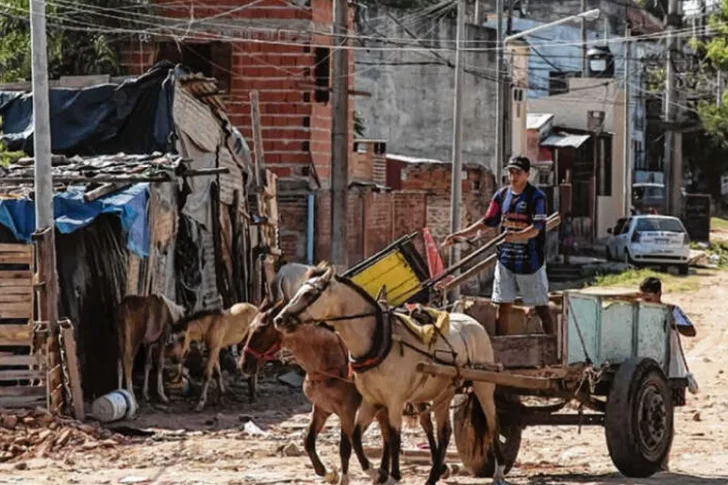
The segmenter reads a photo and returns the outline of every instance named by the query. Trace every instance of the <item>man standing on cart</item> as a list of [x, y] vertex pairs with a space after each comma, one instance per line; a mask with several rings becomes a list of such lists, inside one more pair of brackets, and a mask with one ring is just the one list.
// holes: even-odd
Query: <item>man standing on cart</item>
[[516, 156], [511, 159], [506, 167], [509, 175], [510, 185], [499, 189], [494, 195], [484, 217], [467, 228], [447, 236], [443, 244], [447, 246], [456, 243], [458, 239], [472, 237], [488, 227], [501, 227], [501, 232], [505, 232], [505, 241], [497, 247], [498, 258], [493, 286], [492, 301], [498, 305], [496, 335], [507, 335], [507, 320], [511, 306], [519, 294], [525, 305], [535, 307], [546, 334], [555, 334], [555, 326], [548, 305], [548, 281], [545, 262], [546, 218], [546, 196], [542, 191], [528, 182], [531, 161], [526, 156]]

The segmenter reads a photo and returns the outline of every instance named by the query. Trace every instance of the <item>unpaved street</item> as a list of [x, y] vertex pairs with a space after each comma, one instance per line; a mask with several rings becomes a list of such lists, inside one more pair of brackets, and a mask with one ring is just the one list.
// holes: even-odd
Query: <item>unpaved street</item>
[[[128, 444], [100, 444], [90, 440], [84, 445], [68, 445], [52, 452], [32, 448], [24, 455], [0, 465], [0, 484], [87, 484], [144, 483], [167, 484], [240, 484], [323, 483], [314, 475], [307, 457], [302, 456], [302, 436], [307, 423], [310, 406], [300, 392], [269, 380], [262, 385], [258, 403], [252, 407], [244, 402], [236, 403], [227, 398], [219, 408], [215, 404], [215, 393], [211, 391], [211, 406], [202, 414], [192, 413], [193, 401], [178, 401], [165, 411], [146, 407], [137, 420], [121, 424], [154, 431], [153, 436], [128, 438]], [[665, 296], [665, 300], [680, 304], [698, 325], [698, 337], [684, 341], [690, 367], [701, 387], [699, 396], [688, 394], [688, 404], [676, 412], [676, 435], [670, 464], [671, 472], [659, 474], [650, 479], [628, 480], [617, 473], [609, 458], [602, 428], [563, 428], [547, 427], [526, 429], [518, 462], [508, 477], [510, 483], [519, 485], [572, 484], [590, 485], [613, 484], [716, 485], [728, 483], [728, 375], [728, 273], [707, 273], [698, 277], [701, 289], [688, 293]], [[326, 465], [338, 467], [338, 427], [333, 419], [319, 440], [319, 451]], [[428, 468], [415, 458], [404, 458], [404, 484], [424, 483]], [[419, 455], [426, 456], [424, 435], [416, 428], [407, 428], [403, 446], [407, 450], [419, 449]], [[489, 479], [477, 479], [458, 472], [440, 483], [475, 484], [491, 483]], [[351, 457], [352, 484], [367, 484], [356, 459]], [[371, 449], [377, 446], [376, 428], [367, 432], [367, 444]], [[248, 418], [257, 426], [244, 427]]]

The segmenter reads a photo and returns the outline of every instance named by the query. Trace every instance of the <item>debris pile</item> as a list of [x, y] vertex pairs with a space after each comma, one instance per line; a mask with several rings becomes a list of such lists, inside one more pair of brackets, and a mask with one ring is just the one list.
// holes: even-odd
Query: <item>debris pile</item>
[[15, 413], [3, 413], [0, 417], [0, 463], [23, 459], [48, 457], [62, 450], [67, 451], [72, 449], [91, 450], [104, 447], [109, 448], [126, 443], [128, 438], [103, 428], [97, 424], [86, 424], [70, 419], [49, 414], [46, 410], [39, 408], [33, 411], [19, 411]]

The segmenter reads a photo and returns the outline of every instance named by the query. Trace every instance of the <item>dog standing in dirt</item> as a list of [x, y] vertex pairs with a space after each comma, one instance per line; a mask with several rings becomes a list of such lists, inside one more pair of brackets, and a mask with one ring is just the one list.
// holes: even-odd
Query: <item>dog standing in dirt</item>
[[130, 295], [123, 298], [116, 312], [116, 326], [119, 349], [118, 372], [118, 388], [122, 389], [123, 380], [126, 380], [126, 389], [136, 401], [132, 383], [132, 371], [135, 358], [141, 346], [145, 346], [146, 352], [143, 388], [143, 397], [145, 401], [149, 401], [148, 385], [149, 381], [149, 374], [155, 360], [157, 365], [157, 390], [159, 399], [164, 403], [168, 403], [168, 399], [165, 394], [162, 377], [164, 365], [165, 354], [164, 350], [170, 334], [172, 325], [184, 316], [185, 309], [162, 295], [155, 295], [146, 296]]

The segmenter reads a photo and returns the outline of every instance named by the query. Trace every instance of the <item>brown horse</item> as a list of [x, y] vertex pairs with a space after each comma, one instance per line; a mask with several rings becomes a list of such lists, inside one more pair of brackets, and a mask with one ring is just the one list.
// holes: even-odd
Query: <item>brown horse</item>
[[133, 391], [132, 378], [132, 371], [135, 358], [141, 346], [145, 346], [147, 351], [144, 371], [143, 398], [149, 402], [148, 384], [150, 371], [155, 360], [157, 365], [157, 389], [159, 400], [167, 404], [168, 400], [165, 394], [162, 377], [165, 354], [163, 350], [173, 324], [181, 318], [185, 312], [184, 308], [162, 295], [152, 295], [148, 296], [128, 295], [123, 298], [116, 311], [116, 328], [119, 354], [118, 365], [118, 388], [121, 389], [125, 379], [128, 392], [136, 399]]
[[[309, 272], [309, 278], [274, 319], [275, 326], [286, 334], [302, 323], [330, 322], [341, 337], [352, 356], [355, 382], [363, 397], [357, 416], [352, 444], [365, 472], [373, 479], [394, 484], [402, 478], [399, 467], [400, 439], [403, 411], [408, 403], [420, 404], [431, 403], [438, 429], [438, 441], [432, 453], [433, 462], [427, 484], [435, 484], [445, 471], [444, 462], [451, 434], [449, 411], [450, 404], [457, 390], [457, 385], [448, 377], [426, 375], [417, 371], [418, 362], [425, 361], [444, 363], [455, 366], [494, 363], [494, 352], [489, 338], [482, 324], [467, 315], [455, 313], [449, 314], [449, 328], [428, 346], [406, 328], [395, 315], [349, 279], [336, 276], [334, 268], [326, 263]], [[391, 471], [381, 468], [378, 473], [371, 468], [361, 441], [363, 431], [381, 409], [386, 409], [390, 434]], [[497, 437], [496, 409], [494, 397], [495, 384], [473, 381], [472, 388], [485, 413], [487, 428], [484, 445], [492, 445], [496, 461], [494, 482], [499, 485], [504, 483], [504, 460]]]
[[[181, 365], [188, 351], [192, 341], [200, 341], [205, 343], [209, 352], [200, 399], [196, 408], [198, 412], [203, 410], [207, 400], [207, 393], [213, 370], [217, 372], [218, 396], [219, 401], [224, 391], [224, 387], [219, 358], [220, 351], [224, 348], [243, 343], [247, 336], [252, 321], [258, 313], [258, 309], [254, 305], [247, 303], [238, 303], [226, 310], [204, 310], [188, 316], [182, 319], [173, 326], [168, 351], [171, 355], [174, 363]], [[255, 375], [248, 379], [249, 400], [253, 401], [255, 394]]]
[[[304, 394], [313, 404], [311, 419], [304, 441], [304, 447], [310, 459], [316, 474], [332, 482], [337, 473], [327, 471], [316, 451], [316, 439], [331, 414], [338, 415], [341, 425], [340, 445], [341, 475], [339, 485], [346, 485], [349, 481], [349, 462], [352, 450], [351, 440], [355, 425], [357, 411], [363, 399], [349, 375], [348, 352], [341, 339], [331, 330], [322, 326], [302, 326], [291, 332], [281, 333], [272, 323], [274, 317], [283, 305], [282, 301], [260, 314], [254, 320], [240, 360], [241, 371], [249, 375], [256, 373], [266, 360], [271, 360], [282, 347], [288, 349], [306, 373], [303, 385]], [[386, 411], [382, 410], [376, 417], [380, 425], [384, 446], [382, 469], [387, 469], [389, 465], [389, 430]], [[435, 446], [433, 425], [426, 408], [418, 407], [419, 422], [427, 435], [431, 448]]]

